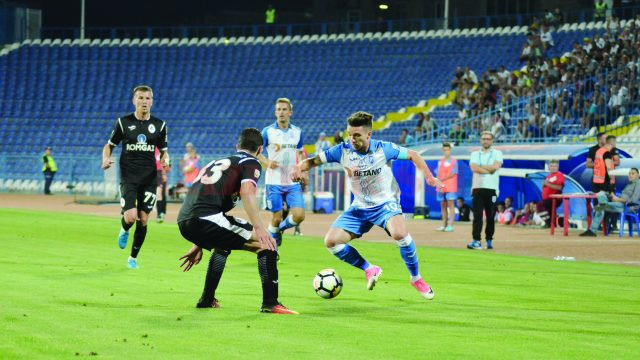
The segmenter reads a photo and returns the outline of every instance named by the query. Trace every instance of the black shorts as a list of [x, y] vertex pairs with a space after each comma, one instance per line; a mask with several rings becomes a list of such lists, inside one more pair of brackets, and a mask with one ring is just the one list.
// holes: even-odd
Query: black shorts
[[253, 226], [245, 220], [220, 213], [203, 218], [193, 218], [182, 221], [178, 223], [179, 229], [183, 237], [189, 241], [203, 248], [211, 251], [212, 249], [233, 250], [242, 249], [244, 245], [251, 237]]
[[123, 213], [130, 209], [137, 208], [137, 210], [146, 212], [147, 213], [151, 213], [155, 205], [157, 196], [156, 191], [157, 186], [154, 184], [143, 184], [121, 183], [120, 188], [121, 197], [120, 202]]

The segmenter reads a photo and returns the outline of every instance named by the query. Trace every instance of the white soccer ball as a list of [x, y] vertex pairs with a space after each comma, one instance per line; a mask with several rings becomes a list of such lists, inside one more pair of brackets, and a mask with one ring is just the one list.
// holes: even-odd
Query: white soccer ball
[[316, 274], [313, 281], [313, 286], [315, 291], [317, 295], [323, 298], [328, 299], [336, 297], [341, 292], [343, 285], [342, 279], [341, 278], [334, 269], [323, 269]]

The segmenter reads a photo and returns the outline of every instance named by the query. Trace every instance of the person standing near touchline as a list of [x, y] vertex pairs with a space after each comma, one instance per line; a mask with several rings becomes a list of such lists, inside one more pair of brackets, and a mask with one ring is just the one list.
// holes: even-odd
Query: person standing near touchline
[[495, 229], [494, 208], [497, 199], [499, 188], [499, 176], [498, 171], [501, 167], [503, 162], [503, 156], [501, 151], [493, 148], [493, 133], [484, 130], [481, 134], [481, 139], [482, 149], [472, 152], [469, 164], [473, 173], [472, 182], [472, 196], [473, 228], [472, 233], [473, 239], [471, 243], [467, 244], [467, 249], [478, 250], [482, 250], [481, 239], [481, 234], [483, 223], [483, 210], [486, 216], [485, 237], [487, 249], [493, 249], [493, 237]]

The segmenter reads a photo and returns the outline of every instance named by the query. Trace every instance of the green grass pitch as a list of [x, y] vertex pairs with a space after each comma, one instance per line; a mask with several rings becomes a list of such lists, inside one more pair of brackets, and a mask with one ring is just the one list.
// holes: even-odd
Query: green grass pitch
[[[0, 359], [96, 357], [124, 359], [145, 358], [278, 359], [427, 359], [432, 358], [515, 359], [640, 359], [640, 268], [579, 262], [564, 262], [464, 250], [419, 247], [421, 272], [437, 292], [434, 301], [425, 302], [409, 284], [407, 271], [394, 245], [355, 241], [355, 245], [367, 259], [385, 269], [381, 281], [373, 291], [366, 291], [363, 273], [339, 261], [326, 251], [320, 238], [285, 236], [281, 252], [280, 273], [280, 301], [302, 314], [298, 316], [259, 314], [261, 295], [255, 256], [244, 252], [232, 253], [216, 296], [221, 300], [222, 309], [196, 309], [209, 255], [189, 273], [180, 272], [178, 258], [191, 246], [179, 235], [176, 224], [150, 224], [147, 239], [139, 257], [140, 270], [126, 269], [127, 252], [116, 247], [119, 220], [92, 216], [0, 209], [0, 287]], [[324, 300], [314, 294], [311, 283], [315, 272], [325, 267], [335, 268], [344, 280], [344, 289], [336, 299]]]

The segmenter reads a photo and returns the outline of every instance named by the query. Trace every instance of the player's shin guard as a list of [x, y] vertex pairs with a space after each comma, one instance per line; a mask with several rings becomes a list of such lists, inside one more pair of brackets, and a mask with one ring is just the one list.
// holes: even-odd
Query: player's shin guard
[[400, 254], [410, 274], [413, 282], [420, 277], [419, 273], [418, 262], [418, 258], [415, 245], [410, 234], [409, 234], [404, 238], [397, 241], [400, 250]]
[[328, 249], [331, 253], [341, 260], [348, 263], [353, 266], [361, 269], [366, 270], [370, 265], [360, 254], [356, 249], [347, 244], [339, 244], [335, 246]]
[[293, 219], [292, 215], [288, 215], [279, 225], [279, 229], [280, 231], [284, 231], [290, 228], [294, 227], [298, 225], [297, 223], [293, 221]]
[[258, 268], [261, 280], [263, 292], [263, 300], [262, 307], [271, 307], [278, 304], [278, 280], [277, 257], [277, 252], [270, 250], [263, 250], [257, 254]]
[[129, 231], [129, 230], [133, 225], [134, 223], [129, 224], [125, 222], [124, 215], [121, 219], [121, 224], [124, 231]]
[[134, 234], [134, 241], [131, 250], [131, 257], [136, 258], [145, 239], [147, 231], [147, 225], [142, 225], [142, 221], [136, 221], [136, 228]]
[[215, 249], [211, 254], [207, 270], [204, 287], [202, 295], [198, 303], [203, 304], [210, 305], [213, 301], [215, 297], [215, 292], [217, 288], [225, 267], [228, 255], [230, 254], [230, 251], [226, 250]]

